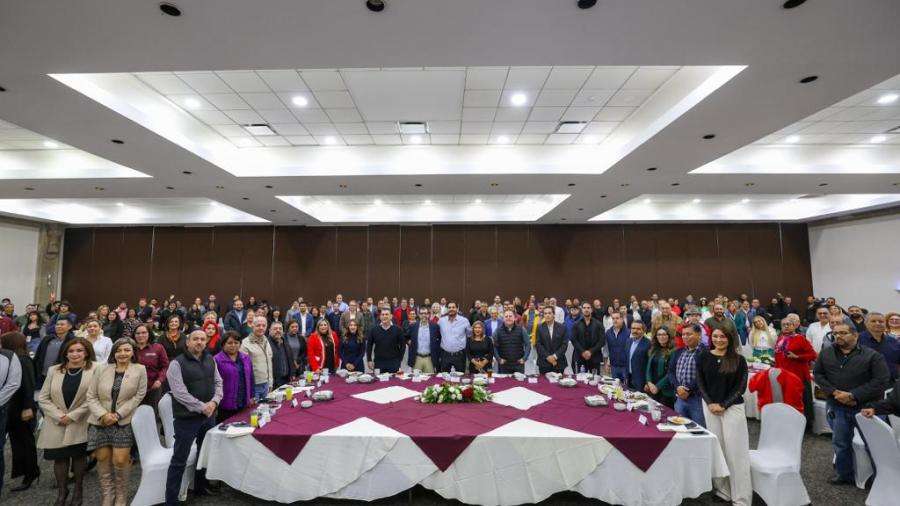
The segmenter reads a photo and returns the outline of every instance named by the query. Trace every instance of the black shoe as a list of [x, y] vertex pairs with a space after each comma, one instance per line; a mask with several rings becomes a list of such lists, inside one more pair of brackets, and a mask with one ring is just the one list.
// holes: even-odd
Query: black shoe
[[208, 486], [200, 488], [195, 488], [194, 492], [194, 496], [215, 496], [219, 495], [219, 491], [211, 487]]
[[855, 483], [845, 480], [836, 475], [833, 475], [827, 480], [829, 484], [834, 485], [851, 485], [855, 486]]
[[10, 491], [15, 492], [24, 491], [30, 489], [31, 485], [39, 480], [39, 474], [31, 477], [25, 477], [20, 485], [11, 488]]

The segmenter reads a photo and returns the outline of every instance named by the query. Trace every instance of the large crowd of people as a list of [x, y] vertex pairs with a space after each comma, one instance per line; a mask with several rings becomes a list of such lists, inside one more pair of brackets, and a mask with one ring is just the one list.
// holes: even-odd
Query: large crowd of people
[[[173, 398], [175, 444], [166, 487], [166, 504], [175, 504], [191, 444], [201, 445], [207, 431], [307, 371], [334, 370], [390, 372], [412, 369], [426, 372], [568, 373], [591, 372], [612, 376], [703, 426], [718, 437], [732, 477], [716, 491], [736, 504], [751, 504], [749, 442], [743, 401], [748, 382], [748, 360], [768, 359], [801, 388], [804, 414], [812, 422], [814, 397], [826, 400], [835, 456], [833, 484], [853, 483], [852, 439], [857, 411], [868, 417], [900, 412], [900, 387], [886, 398], [884, 393], [897, 382], [900, 357], [900, 314], [868, 312], [859, 306], [840, 307], [834, 299], [808, 298], [804, 307], [796, 307], [791, 298], [778, 294], [766, 304], [743, 293], [734, 300], [725, 296], [670, 298], [591, 300], [526, 297], [503, 300], [499, 295], [464, 308], [451, 299], [345, 299], [340, 293], [322, 306], [300, 298], [283, 307], [249, 296], [220, 303], [214, 295], [185, 304], [172, 295], [164, 299], [140, 299], [134, 307], [123, 301], [113, 307], [104, 304], [80, 318], [68, 301], [53, 298], [43, 307], [30, 303], [20, 315], [12, 301], [3, 299], [0, 315], [0, 428], [6, 427], [12, 450], [11, 478], [23, 478], [11, 491], [27, 490], [39, 476], [38, 450], [53, 464], [58, 506], [82, 504], [84, 474], [95, 463], [104, 506], [127, 504], [134, 440], [130, 420], [138, 405], [156, 407], [166, 392]], [[195, 494], [216, 494], [200, 471], [195, 478]], [[4, 474], [4, 459], [0, 458], [0, 491]]]

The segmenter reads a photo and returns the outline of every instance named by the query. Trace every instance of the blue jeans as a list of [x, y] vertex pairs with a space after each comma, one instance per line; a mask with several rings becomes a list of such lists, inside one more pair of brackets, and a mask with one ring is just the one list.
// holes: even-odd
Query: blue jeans
[[265, 399], [269, 391], [268, 383], [262, 383], [258, 384], [253, 384], [253, 397], [258, 400]]
[[[198, 455], [206, 433], [216, 424], [214, 418], [201, 416], [186, 418], [174, 418], [174, 444], [173, 455], [168, 470], [166, 483], [165, 502], [167, 506], [177, 504], [186, 462], [192, 445], [196, 440]], [[194, 490], [201, 490], [207, 487], [205, 476], [202, 472], [198, 472], [195, 476]]]
[[611, 374], [613, 378], [617, 378], [621, 380], [623, 387], [627, 384], [628, 372], [626, 366], [617, 366], [611, 365]]
[[860, 410], [850, 407], [846, 407], [830, 399], [826, 403], [826, 418], [832, 430], [832, 444], [835, 455], [835, 472], [838, 478], [849, 483], [855, 483], [855, 471], [853, 445], [854, 430], [857, 426], [855, 415]]
[[689, 418], [698, 424], [705, 428], [706, 427], [705, 416], [703, 411], [701, 397], [695, 394], [688, 397], [686, 400], [676, 397], [674, 409], [680, 415], [684, 417]]

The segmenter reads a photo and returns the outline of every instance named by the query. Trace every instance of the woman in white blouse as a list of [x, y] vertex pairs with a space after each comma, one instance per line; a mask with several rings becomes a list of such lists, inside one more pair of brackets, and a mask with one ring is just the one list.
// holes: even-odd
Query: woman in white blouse
[[762, 316], [755, 316], [752, 321], [752, 327], [749, 336], [748, 342], [752, 350], [752, 356], [757, 357], [767, 355], [774, 358], [774, 352], [773, 350], [777, 335], [776, 337], [774, 330], [770, 328], [765, 320]]
[[112, 349], [113, 343], [111, 339], [103, 335], [102, 330], [102, 326], [98, 319], [88, 319], [85, 323], [86, 338], [91, 344], [94, 350], [97, 363], [106, 364]]

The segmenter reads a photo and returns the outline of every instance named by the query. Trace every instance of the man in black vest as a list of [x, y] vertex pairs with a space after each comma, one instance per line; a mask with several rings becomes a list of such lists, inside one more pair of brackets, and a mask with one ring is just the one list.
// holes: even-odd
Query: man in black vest
[[493, 336], [495, 343], [494, 347], [499, 366], [500, 374], [524, 373], [524, 365], [531, 351], [530, 335], [520, 326], [516, 324], [516, 313], [511, 309], [506, 309], [504, 313], [504, 322], [495, 332]]
[[[170, 362], [167, 374], [167, 380], [173, 398], [174, 426], [174, 451], [167, 475], [165, 499], [167, 505], [177, 504], [182, 478], [192, 444], [196, 441], [198, 454], [207, 431], [215, 425], [214, 414], [223, 395], [221, 379], [212, 356], [206, 352], [207, 336], [203, 330], [194, 330], [188, 338], [187, 351]], [[213, 493], [202, 471], [195, 474], [195, 495], [205, 495]]]
[[593, 309], [589, 303], [585, 302], [582, 306], [583, 319], [575, 323], [573, 327], [573, 336], [572, 343], [574, 348], [573, 357], [573, 372], [578, 373], [582, 364], [588, 373], [592, 371], [600, 372], [603, 361], [602, 349], [606, 342], [605, 329], [600, 321], [592, 317]]

